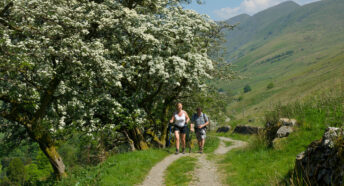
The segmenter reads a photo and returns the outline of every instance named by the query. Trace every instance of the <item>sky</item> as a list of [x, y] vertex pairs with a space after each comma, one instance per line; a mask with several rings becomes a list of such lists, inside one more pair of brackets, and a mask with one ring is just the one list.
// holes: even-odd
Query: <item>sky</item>
[[[289, 1], [287, 0], [202, 0], [203, 4], [200, 5], [194, 0], [191, 4], [185, 6], [185, 8], [194, 10], [201, 14], [207, 14], [212, 19], [216, 21], [221, 21], [226, 20], [237, 15], [245, 13], [251, 15], [268, 8], [276, 5], [282, 2]], [[300, 5], [306, 4], [320, 0], [292, 0]]]

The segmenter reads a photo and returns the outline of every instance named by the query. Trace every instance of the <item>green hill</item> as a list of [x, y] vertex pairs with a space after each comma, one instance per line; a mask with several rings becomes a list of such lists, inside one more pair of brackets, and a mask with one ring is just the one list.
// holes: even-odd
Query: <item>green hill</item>
[[[227, 23], [232, 24], [241, 23], [234, 30], [226, 33], [226, 41], [227, 39], [226, 47], [229, 53], [230, 55], [238, 49], [243, 45], [253, 40], [261, 38], [258, 36], [265, 32], [265, 28], [269, 26], [272, 22], [273, 23], [280, 18], [285, 16], [299, 7], [299, 5], [293, 2], [288, 1], [266, 10], [258, 13], [253, 16], [251, 16], [244, 14], [234, 17], [226, 21]], [[266, 39], [265, 37], [261, 39]], [[227, 57], [232, 57], [231, 55]]]
[[[247, 14], [241, 14], [239, 15], [234, 17], [226, 21], [226, 23], [231, 24], [232, 24], [232, 25], [237, 23], [241, 23], [241, 24], [249, 19], [251, 16]], [[230, 34], [234, 34], [235, 33], [235, 29], [233, 33], [233, 31], [230, 32]]]
[[[235, 101], [228, 106], [231, 114], [239, 118], [250, 116], [253, 117], [258, 117], [272, 105], [280, 102], [284, 103], [295, 100], [320, 92], [328, 91], [329, 89], [342, 88], [344, 80], [344, 41], [344, 1], [338, 0], [325, 0], [301, 6], [291, 2], [286, 2], [256, 14], [250, 17], [245, 16], [237, 30], [232, 32], [226, 33], [227, 41], [225, 47], [229, 50], [227, 58], [235, 65], [235, 69], [245, 79], [230, 81], [222, 81], [218, 82], [220, 88], [237, 96], [242, 101]], [[243, 94], [243, 86], [250, 85], [252, 91]], [[274, 88], [267, 88], [267, 85], [272, 83]], [[226, 22], [232, 23], [234, 18]]]

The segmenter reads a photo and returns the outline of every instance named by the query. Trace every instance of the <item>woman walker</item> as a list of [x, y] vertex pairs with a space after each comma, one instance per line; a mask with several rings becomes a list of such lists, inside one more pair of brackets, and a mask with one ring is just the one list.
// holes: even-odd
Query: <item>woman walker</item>
[[185, 146], [186, 142], [185, 141], [187, 128], [187, 124], [190, 120], [190, 119], [186, 111], [182, 110], [182, 105], [181, 103], [177, 103], [176, 108], [177, 110], [173, 115], [170, 121], [170, 123], [174, 123], [174, 131], [176, 142], [176, 153], [174, 154], [179, 154], [179, 149], [180, 143], [179, 139], [181, 138], [182, 148], [182, 152], [184, 155], [185, 151]]

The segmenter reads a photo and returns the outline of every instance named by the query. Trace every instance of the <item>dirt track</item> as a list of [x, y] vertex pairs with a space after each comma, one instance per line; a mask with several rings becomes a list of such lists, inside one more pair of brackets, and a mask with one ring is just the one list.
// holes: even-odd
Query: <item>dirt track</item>
[[[182, 157], [187, 156], [192, 156], [198, 158], [199, 162], [198, 161], [199, 166], [194, 172], [193, 174], [195, 178], [189, 185], [206, 186], [218, 186], [223, 185], [220, 180], [218, 173], [217, 168], [214, 162], [207, 160], [205, 154], [193, 154], [186, 153], [188, 154], [179, 154], [177, 155], [173, 154], [168, 156], [164, 159], [158, 163], [152, 168], [144, 181], [141, 185], [144, 186], [159, 186], [164, 185], [164, 173], [167, 167], [176, 160]], [[245, 146], [246, 142], [224, 137], [218, 137], [221, 141], [219, 147], [215, 150], [214, 154], [219, 155], [224, 154], [233, 149]], [[230, 141], [234, 144], [226, 147], [224, 141]]]

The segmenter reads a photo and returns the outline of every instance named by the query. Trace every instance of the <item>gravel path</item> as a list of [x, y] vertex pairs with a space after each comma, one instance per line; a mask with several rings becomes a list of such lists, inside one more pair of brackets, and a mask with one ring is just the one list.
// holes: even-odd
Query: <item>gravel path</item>
[[192, 181], [189, 185], [194, 186], [220, 186], [222, 185], [219, 177], [218, 176], [217, 169], [214, 163], [215, 162], [210, 161], [206, 159], [206, 155], [202, 154], [198, 159], [199, 160], [198, 163], [199, 167], [197, 168], [196, 169], [193, 174], [194, 179]]
[[[223, 185], [220, 180], [215, 163], [206, 159], [206, 154], [190, 154], [196, 157], [199, 161], [198, 163], [199, 165], [194, 172], [194, 178], [190, 185], [195, 186], [218, 186]], [[186, 156], [191, 156], [187, 153], [183, 154], [175, 155], [173, 154], [168, 156], [163, 160], [157, 164], [153, 167], [144, 181], [140, 186], [160, 186], [164, 185], [164, 173], [167, 168], [171, 163], [180, 158]], [[224, 154], [233, 149], [245, 146], [247, 143], [245, 142], [224, 137], [218, 137], [221, 141], [219, 147], [213, 152], [217, 155]], [[227, 147], [223, 141], [231, 141], [233, 144]]]
[[[218, 175], [218, 172], [215, 163], [206, 159], [206, 155], [202, 154], [199, 159], [199, 163], [200, 167], [199, 168], [195, 170], [194, 174], [197, 179], [192, 181], [190, 185], [195, 186], [219, 186], [224, 185], [221, 183], [221, 179]], [[221, 140], [219, 146], [214, 152], [214, 154], [218, 155], [222, 155], [235, 148], [244, 147], [247, 143], [242, 141], [236, 140], [231, 139], [226, 137], [217, 137]], [[229, 146], [226, 146], [224, 142], [225, 141], [230, 141], [233, 143]]]
[[160, 186], [164, 185], [164, 181], [163, 176], [164, 178], [164, 172], [171, 163], [180, 158], [184, 156], [186, 156], [189, 154], [181, 154], [181, 153], [177, 155], [173, 154], [168, 156], [153, 167], [150, 171], [148, 175], [145, 179], [143, 183], [140, 185], [145, 186]]
[[[243, 147], [247, 145], [247, 142], [242, 141], [238, 140], [234, 140], [230, 138], [224, 137], [219, 137], [219, 138], [221, 141], [219, 146], [215, 151], [214, 153], [220, 155], [220, 154], [224, 154], [231, 150], [235, 148]], [[225, 145], [224, 141], [229, 141], [233, 143], [232, 145], [228, 146]]]

